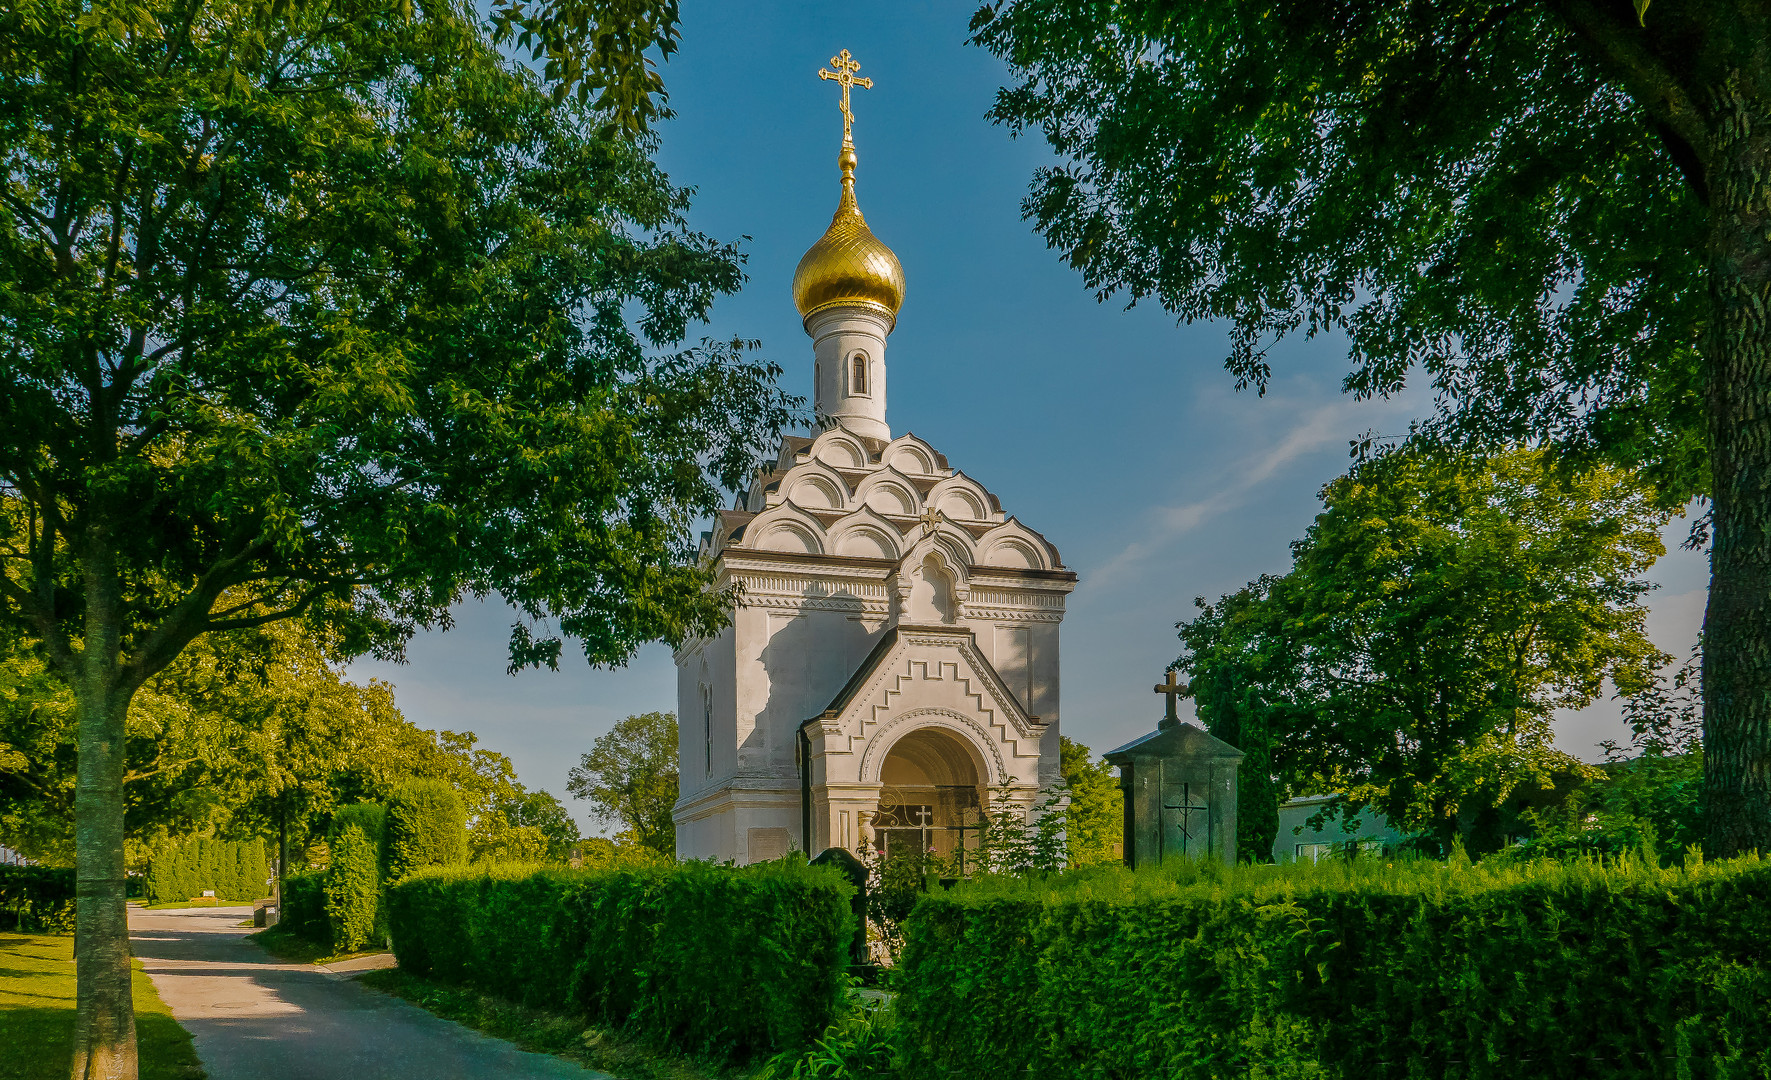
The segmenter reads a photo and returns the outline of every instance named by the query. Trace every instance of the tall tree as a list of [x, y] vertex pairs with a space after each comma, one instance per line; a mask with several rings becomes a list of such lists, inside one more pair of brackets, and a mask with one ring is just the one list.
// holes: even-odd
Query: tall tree
[[686, 228], [686, 200], [612, 114], [571, 96], [559, 103], [535, 74], [502, 56], [470, 6], [355, 0], [326, 4], [215, 0], [22, 0], [0, 14], [0, 618], [30, 634], [78, 703], [76, 823], [78, 910], [75, 1076], [134, 1077], [136, 1070], [123, 888], [126, 726], [136, 692], [201, 635], [299, 617], [334, 634], [342, 650], [394, 654], [417, 627], [445, 625], [456, 599], [498, 591], [525, 614], [511, 641], [511, 667], [558, 663], [564, 634], [579, 637], [590, 662], [619, 663], [641, 642], [711, 632], [725, 611], [694, 558], [690, 523], [718, 506], [719, 484], [736, 487], [789, 413], [771, 366], [745, 358], [737, 343], [683, 348], [690, 325], [743, 280], [738, 251]]
[[1711, 853], [1771, 847], [1771, 415], [1757, 404], [1771, 388], [1771, 6], [1713, 0], [1310, 1], [1000, 0], [974, 17], [975, 40], [1006, 60], [1018, 81], [1000, 94], [992, 115], [1015, 130], [1039, 130], [1066, 162], [1037, 176], [1025, 212], [1101, 297], [1153, 298], [1185, 319], [1220, 317], [1235, 323], [1229, 366], [1241, 385], [1265, 386], [1270, 343], [1287, 332], [1344, 331], [1354, 365], [1345, 387], [1358, 395], [1393, 394], [1412, 375], [1430, 380], [1441, 410], [1423, 437], [1458, 443], [1554, 439], [1571, 451], [1649, 470], [1666, 505], [1710, 497], [1712, 582], [1704, 635], [1705, 759]]
[[1403, 829], [1482, 848], [1501, 804], [1519, 787], [1540, 788], [1581, 765], [1553, 747], [1551, 721], [1556, 710], [1582, 707], [1596, 699], [1608, 678], [1625, 694], [1642, 690], [1665, 658], [1646, 637], [1643, 572], [1663, 551], [1651, 490], [1631, 473], [1609, 467], [1578, 474], [1557, 470], [1545, 451], [1514, 450], [1488, 459], [1388, 453], [1324, 488], [1325, 508], [1295, 547], [1293, 569], [1209, 605], [1179, 629], [1200, 715], [1214, 733], [1241, 745], [1252, 828], [1243, 853], [1264, 858], [1272, 847], [1276, 818], [1251, 804], [1283, 794], [1342, 793], [1350, 810], [1371, 806]]
[[569, 774], [568, 791], [573, 797], [590, 802], [593, 813], [602, 821], [621, 826], [627, 841], [665, 857], [674, 857], [676, 846], [672, 811], [678, 795], [678, 731], [674, 713], [651, 712], [627, 717], [598, 739]]

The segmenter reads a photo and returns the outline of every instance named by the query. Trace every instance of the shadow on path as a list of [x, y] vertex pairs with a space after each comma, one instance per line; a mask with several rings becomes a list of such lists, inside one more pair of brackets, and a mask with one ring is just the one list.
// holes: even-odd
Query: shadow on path
[[603, 1075], [551, 1056], [525, 1052], [313, 966], [283, 964], [244, 937], [252, 930], [235, 925], [251, 916], [250, 907], [130, 910], [132, 949], [174, 1015], [191, 1033], [210, 1080], [391, 1080], [409, 1078], [448, 1080], [587, 1080]]

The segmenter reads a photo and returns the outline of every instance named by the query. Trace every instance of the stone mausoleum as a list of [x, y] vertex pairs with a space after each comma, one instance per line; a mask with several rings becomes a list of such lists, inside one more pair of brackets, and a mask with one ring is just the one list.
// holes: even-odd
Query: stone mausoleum
[[844, 52], [825, 76], [842, 84], [845, 127], [839, 204], [828, 230], [801, 258], [792, 295], [812, 343], [818, 435], [786, 438], [772, 467], [760, 473], [737, 507], [719, 515], [703, 546], [720, 588], [738, 586], [732, 624], [716, 637], [677, 651], [680, 793], [674, 812], [679, 858], [757, 862], [800, 851], [916, 844], [943, 854], [964, 843], [981, 807], [1005, 784], [1024, 803], [1059, 778], [1059, 632], [1067, 595], [1077, 583], [1051, 542], [1004, 511], [996, 496], [914, 433], [895, 434], [887, 420], [887, 346], [905, 294], [904, 273], [894, 252], [872, 235], [857, 205], [848, 95], [855, 66]]

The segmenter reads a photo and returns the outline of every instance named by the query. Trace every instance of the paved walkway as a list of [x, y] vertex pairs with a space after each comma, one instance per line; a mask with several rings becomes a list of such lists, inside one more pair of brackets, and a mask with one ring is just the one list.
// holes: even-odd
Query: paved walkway
[[193, 1034], [197, 1052], [211, 1080], [483, 1080], [590, 1080], [604, 1076], [551, 1056], [529, 1053], [357, 984], [345, 973], [279, 962], [244, 937], [253, 931], [236, 925], [252, 916], [250, 907], [130, 910], [132, 947], [175, 1017]]

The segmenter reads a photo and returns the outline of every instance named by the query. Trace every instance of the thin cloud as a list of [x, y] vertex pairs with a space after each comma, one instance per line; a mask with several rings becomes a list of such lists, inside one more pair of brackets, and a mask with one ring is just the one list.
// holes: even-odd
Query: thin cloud
[[[1332, 444], [1349, 439], [1358, 430], [1371, 425], [1374, 403], [1341, 399], [1307, 409], [1276, 444], [1245, 456], [1225, 469], [1216, 491], [1205, 498], [1172, 506], [1156, 508], [1147, 515], [1148, 524], [1143, 533], [1086, 576], [1092, 588], [1104, 588], [1132, 575], [1151, 560], [1167, 553], [1180, 538], [1246, 504], [1257, 488], [1281, 473], [1287, 466]], [[1264, 404], [1268, 409], [1277, 403], [1270, 400]], [[1393, 401], [1391, 411], [1400, 406]]]

